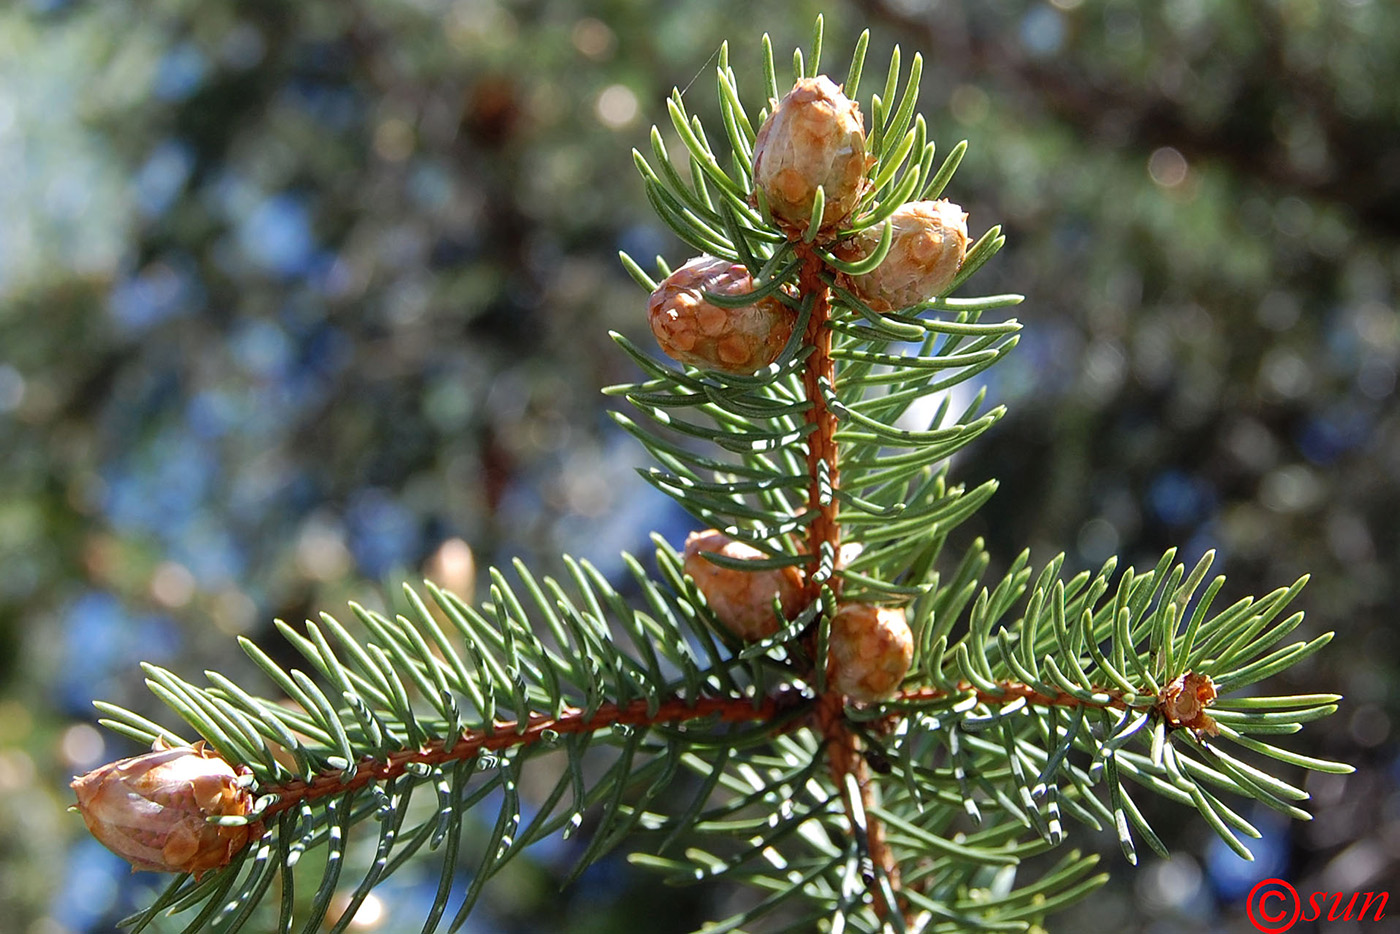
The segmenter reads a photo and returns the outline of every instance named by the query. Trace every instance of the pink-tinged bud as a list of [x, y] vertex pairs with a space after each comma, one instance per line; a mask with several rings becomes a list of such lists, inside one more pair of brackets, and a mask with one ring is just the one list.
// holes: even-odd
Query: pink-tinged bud
[[829, 640], [830, 665], [829, 676], [834, 689], [856, 701], [870, 703], [889, 698], [897, 692], [911, 664], [913, 652], [913, 639], [903, 608], [856, 604], [847, 604], [839, 607], [831, 622]]
[[829, 233], [848, 220], [856, 208], [865, 187], [865, 174], [874, 160], [867, 155], [865, 131], [858, 104], [845, 96], [840, 87], [825, 76], [799, 79], [794, 87], [776, 106], [757, 133], [754, 148], [754, 181], [757, 190], [762, 192], [775, 219], [792, 229], [805, 230], [810, 223], [817, 186], [823, 188], [824, 208], [820, 231]]
[[[876, 269], [866, 275], [843, 277], [846, 286], [871, 309], [880, 312], [894, 311], [930, 300], [946, 290], [961, 268], [968, 244], [967, 214], [957, 205], [946, 200], [910, 202], [897, 208], [891, 216], [892, 239], [888, 255]], [[861, 232], [840, 254], [843, 259], [859, 259], [870, 255], [877, 247], [882, 232], [879, 226]]]
[[663, 352], [677, 361], [702, 368], [739, 375], [750, 375], [776, 361], [791, 335], [797, 314], [772, 296], [751, 304], [730, 309], [706, 302], [701, 292], [738, 297], [753, 292], [753, 282], [745, 266], [708, 256], [693, 259], [667, 277], [652, 294], [647, 304], [650, 326]]
[[167, 748], [158, 743], [153, 752], [105, 765], [71, 781], [78, 798], [78, 808], [90, 832], [108, 848], [131, 863], [134, 869], [167, 872], [190, 872], [196, 875], [227, 865], [236, 853], [263, 834], [261, 822], [238, 826], [222, 826], [207, 822], [206, 817], [246, 816], [252, 809], [253, 797], [233, 768], [201, 742], [192, 747]]
[[752, 560], [766, 557], [761, 551], [713, 530], [692, 533], [686, 540], [684, 555], [684, 570], [695, 582], [714, 615], [735, 635], [746, 641], [754, 641], [776, 633], [784, 622], [773, 614], [772, 603], [777, 598], [786, 617], [794, 618], [804, 605], [802, 575], [793, 567], [745, 571], [720, 566], [703, 557], [702, 552], [716, 553], [730, 558]]

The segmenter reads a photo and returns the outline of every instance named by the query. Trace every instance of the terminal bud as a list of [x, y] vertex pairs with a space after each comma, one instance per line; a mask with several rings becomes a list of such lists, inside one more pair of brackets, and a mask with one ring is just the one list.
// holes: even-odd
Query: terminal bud
[[196, 877], [227, 865], [240, 850], [263, 834], [259, 821], [230, 827], [208, 822], [207, 818], [247, 816], [255, 800], [238, 771], [201, 742], [192, 747], [168, 747], [158, 741], [152, 752], [107, 764], [71, 781], [78, 800], [77, 808], [91, 833], [105, 846], [131, 863], [134, 870], [193, 873]]
[[848, 220], [856, 208], [865, 187], [865, 174], [874, 160], [866, 153], [866, 136], [858, 104], [845, 96], [840, 87], [825, 76], [801, 79], [776, 106], [757, 133], [754, 148], [754, 184], [763, 193], [774, 219], [791, 229], [805, 230], [810, 223], [817, 186], [823, 188], [824, 208], [820, 230], [830, 232]]

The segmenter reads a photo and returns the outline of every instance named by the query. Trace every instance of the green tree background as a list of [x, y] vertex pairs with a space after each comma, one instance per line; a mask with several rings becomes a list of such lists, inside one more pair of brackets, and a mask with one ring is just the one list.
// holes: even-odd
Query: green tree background
[[[1096, 566], [1112, 552], [1148, 564], [1176, 541], [1187, 563], [1214, 547], [1230, 580], [1222, 600], [1314, 575], [1300, 602], [1312, 633], [1335, 628], [1340, 637], [1277, 691], [1340, 690], [1348, 702], [1307, 739], [1313, 751], [1357, 765], [1354, 776], [1309, 775], [1314, 823], [1270, 823], [1251, 866], [1211, 842], [1209, 830], [1157, 806], [1176, 856], [1129, 871], [1109, 834], [1083, 843], [1106, 852], [1119, 878], [1057, 925], [1140, 931], [1249, 930], [1239, 899], [1257, 879], [1282, 875], [1302, 890], [1386, 888], [1400, 859], [1395, 610], [1400, 604], [1400, 415], [1395, 404], [1400, 355], [1400, 7], [1374, 0], [862, 2], [772, 4], [638, 0], [186, 0], [161, 4], [31, 0], [0, 13], [0, 919], [15, 934], [106, 932], [160, 880], [130, 875], [67, 814], [69, 776], [135, 749], [95, 728], [94, 696], [153, 713], [135, 662], [147, 658], [185, 672], [231, 665], [234, 634], [268, 637], [274, 616], [295, 620], [427, 572], [461, 591], [473, 586], [464, 541], [480, 566], [518, 556], [547, 571], [565, 550], [609, 567], [655, 528], [677, 543], [694, 523], [631, 472], [645, 457], [603, 417], [598, 387], [632, 377], [606, 330], [649, 341], [641, 297], [614, 256], [687, 255], [650, 215], [629, 161], [673, 86], [709, 87], [711, 56], [727, 37], [737, 70], [756, 75], [761, 31], [782, 51], [804, 41], [819, 10], [836, 51], [870, 25], [874, 63], [895, 43], [926, 56], [921, 109], [942, 148], [970, 140], [956, 192], [975, 234], [1000, 221], [1010, 244], [980, 276], [984, 291], [1024, 292], [1022, 344], [989, 389], [1012, 413], [954, 467], [959, 479], [1001, 478], [1002, 489], [970, 524], [1002, 561], [1030, 541], [1037, 562], [1065, 549], [1071, 566]], [[561, 896], [550, 878], [571, 861], [563, 843], [510, 871], [470, 930], [689, 930], [726, 891], [669, 891], [613, 858]], [[384, 914], [361, 930], [396, 931], [394, 908], [424, 897], [411, 874], [381, 892]]]

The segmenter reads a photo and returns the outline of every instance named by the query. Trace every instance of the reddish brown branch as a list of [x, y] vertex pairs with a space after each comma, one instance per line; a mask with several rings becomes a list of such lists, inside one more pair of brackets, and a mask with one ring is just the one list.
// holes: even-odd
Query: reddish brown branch
[[[1007, 704], [1019, 699], [1025, 699], [1028, 703], [1038, 706], [1086, 707], [1104, 709], [1127, 709], [1130, 705], [1123, 700], [1123, 692], [1116, 689], [1095, 688], [1095, 693], [1108, 695], [1111, 699], [1103, 702], [1089, 701], [1067, 692], [1046, 694], [1020, 682], [998, 682], [999, 694], [981, 690], [964, 681], [957, 684], [954, 689], [918, 688], [905, 691], [892, 699], [892, 703], [903, 701], [937, 700], [970, 692], [975, 693], [980, 701], [987, 704]], [[1144, 695], [1144, 700], [1151, 695]]]
[[[834, 389], [834, 363], [831, 357], [832, 333], [828, 326], [830, 311], [829, 290], [820, 275], [824, 265], [814, 248], [799, 244], [798, 251], [804, 258], [798, 286], [803, 297], [814, 296], [813, 305], [804, 338], [805, 344], [815, 349], [806, 362], [803, 375], [805, 397], [811, 405], [805, 420], [816, 427], [807, 438], [807, 462], [809, 483], [807, 509], [816, 514], [807, 531], [806, 550], [811, 557], [806, 576], [807, 597], [811, 602], [819, 597], [824, 582], [817, 578], [824, 547], [829, 549], [833, 566], [839, 552], [840, 534], [837, 503], [834, 492], [839, 483], [835, 434], [837, 426], [836, 416], [830, 411], [821, 390], [821, 383]], [[840, 580], [833, 577], [828, 583], [839, 596]]]
[[757, 707], [750, 698], [728, 698], [674, 699], [664, 702], [652, 713], [646, 700], [638, 699], [622, 705], [604, 704], [589, 717], [577, 708], [567, 708], [560, 716], [532, 715], [521, 730], [519, 721], [497, 722], [493, 731], [471, 730], [462, 734], [448, 751], [443, 740], [434, 740], [420, 749], [397, 750], [383, 760], [372, 757], [361, 759], [352, 778], [343, 782], [344, 770], [319, 773], [309, 782], [299, 780], [260, 789], [263, 793], [278, 794], [278, 799], [263, 814], [267, 817], [306, 801], [330, 795], [339, 795], [375, 782], [397, 778], [415, 764], [433, 766], [470, 759], [482, 753], [534, 745], [544, 740], [547, 734], [568, 734], [592, 732], [618, 725], [645, 726], [676, 723], [718, 715], [722, 722], [731, 723], [773, 720], [787, 705], [777, 698], [767, 697]]
[[[812, 298], [812, 310], [803, 342], [814, 349], [803, 371], [805, 397], [810, 404], [806, 421], [816, 427], [808, 436], [807, 464], [809, 481], [807, 509], [816, 515], [807, 530], [805, 550], [812, 557], [807, 567], [806, 594], [808, 601], [817, 600], [824, 585], [840, 596], [840, 578], [833, 576], [823, 581], [819, 576], [823, 554], [828, 554], [831, 568], [839, 560], [840, 528], [835, 490], [839, 485], [836, 433], [837, 418], [827, 405], [821, 387], [835, 391], [835, 367], [831, 355], [830, 292], [821, 275], [824, 265], [815, 248], [800, 243], [797, 248], [804, 259], [799, 280], [800, 295]], [[866, 817], [867, 842], [870, 859], [883, 870], [895, 891], [899, 886], [899, 868], [884, 838], [883, 825], [870, 814], [875, 801], [868, 766], [844, 714], [845, 697], [830, 690], [817, 699], [816, 721], [825, 743], [831, 778], [837, 790], [844, 790], [846, 775], [854, 776]], [[872, 895], [877, 913], [882, 917], [897, 907], [887, 905], [872, 883]], [[846, 801], [847, 819], [855, 826], [851, 803]], [[815, 664], [825, 666], [829, 661], [812, 652]], [[815, 650], [815, 638], [807, 644]]]

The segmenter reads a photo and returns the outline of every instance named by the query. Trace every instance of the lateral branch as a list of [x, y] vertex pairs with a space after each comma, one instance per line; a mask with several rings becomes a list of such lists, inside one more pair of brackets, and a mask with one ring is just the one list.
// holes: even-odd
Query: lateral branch
[[393, 780], [415, 765], [431, 766], [474, 758], [480, 754], [534, 745], [564, 734], [589, 733], [619, 725], [646, 726], [677, 723], [717, 716], [724, 723], [772, 721], [791, 707], [791, 700], [778, 695], [763, 698], [756, 706], [751, 698], [675, 698], [661, 703], [653, 713], [646, 699], [635, 699], [624, 704], [605, 703], [590, 715], [578, 708], [566, 708], [560, 715], [533, 714], [525, 721], [497, 721], [491, 730], [467, 730], [448, 747], [444, 739], [434, 739], [420, 748], [397, 750], [383, 758], [365, 757], [358, 762], [353, 776], [346, 778], [347, 769], [321, 772], [309, 781], [299, 779], [275, 786], [263, 786], [261, 792], [279, 796], [260, 816], [266, 817], [310, 800], [342, 794], [377, 781]]

